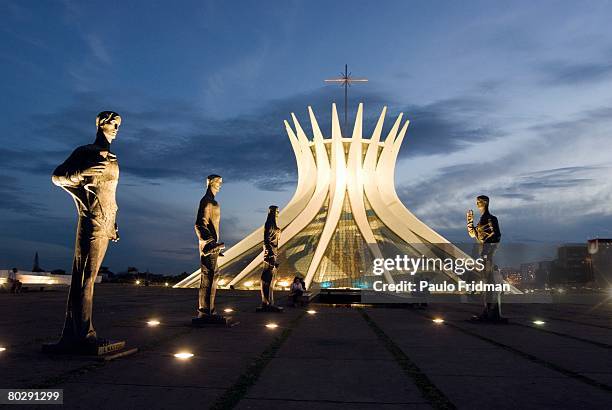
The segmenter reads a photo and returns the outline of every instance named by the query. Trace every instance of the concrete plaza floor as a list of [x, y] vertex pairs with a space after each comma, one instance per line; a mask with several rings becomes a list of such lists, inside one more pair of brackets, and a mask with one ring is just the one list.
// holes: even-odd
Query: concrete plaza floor
[[[467, 409], [584, 408], [612, 409], [612, 303], [597, 306], [575, 305], [513, 305], [505, 307], [505, 314], [511, 318], [511, 325], [477, 325], [465, 321], [479, 306], [466, 304], [430, 305], [427, 309], [362, 307], [356, 308], [310, 305], [317, 313], [308, 315], [303, 308], [287, 308], [284, 314], [254, 313], [260, 296], [255, 292], [219, 291], [217, 302], [219, 310], [230, 306], [240, 324], [232, 328], [192, 328], [190, 324], [196, 301], [197, 290], [103, 284], [96, 287], [94, 321], [100, 337], [128, 340], [128, 347], [139, 347], [139, 353], [107, 362], [81, 357], [49, 357], [40, 352], [41, 343], [54, 341], [61, 331], [67, 289], [17, 295], [0, 294], [0, 344], [7, 350], [0, 353], [0, 388], [63, 388], [65, 408], [108, 409], [200, 409], [209, 408], [270, 409], [346, 409], [463, 408]], [[181, 349], [195, 353], [191, 360], [179, 361], [172, 356]], [[161, 321], [158, 327], [147, 327], [149, 318]], [[444, 324], [433, 324], [432, 317], [444, 317]], [[277, 322], [278, 329], [265, 328], [267, 322]], [[545, 325], [533, 325], [534, 318], [546, 321]]]

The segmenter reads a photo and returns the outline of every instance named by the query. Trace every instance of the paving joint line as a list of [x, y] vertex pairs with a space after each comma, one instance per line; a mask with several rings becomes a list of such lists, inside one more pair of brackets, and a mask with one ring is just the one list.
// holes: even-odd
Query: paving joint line
[[423, 396], [429, 403], [433, 407], [437, 409], [456, 409], [456, 407], [432, 381], [428, 377], [406, 354], [376, 323], [363, 309], [359, 309], [363, 318], [385, 347], [390, 352], [404, 372], [415, 384]]
[[[608, 393], [612, 393], [612, 387], [606, 384], [590, 378], [579, 373], [556, 364], [547, 360], [543, 359], [514, 347], [497, 341], [449, 322], [444, 322], [443, 324], [461, 332], [489, 343], [522, 357], [532, 362], [540, 365], [544, 367], [558, 372], [573, 379], [580, 381], [591, 386], [596, 387]], [[417, 313], [420, 317], [425, 317], [432, 320], [434, 318], [424, 313], [422, 314]]]
[[[600, 347], [608, 349], [612, 348], [612, 345], [609, 344], [575, 336], [565, 333], [539, 327], [534, 327], [527, 324], [515, 322], [510, 317], [509, 325], [518, 326], [528, 328], [534, 330], [539, 331], [574, 340], [594, 345]], [[456, 310], [458, 311], [468, 313], [474, 313], [467, 310], [461, 309]], [[552, 317], [549, 319], [556, 320], [560, 320]], [[579, 322], [571, 322], [576, 323], [582, 324]], [[610, 327], [606, 329], [611, 329]]]
[[527, 324], [510, 322], [511, 325], [528, 328], [534, 330], [570, 339], [594, 345], [595, 346], [607, 349], [611, 349], [612, 345], [602, 342], [595, 341], [575, 336], [560, 332], [555, 331], [548, 329], [536, 327], [531, 326]]
[[213, 410], [225, 410], [234, 408], [246, 395], [259, 379], [264, 370], [272, 359], [276, 357], [276, 353], [286, 341], [297, 326], [298, 322], [305, 316], [306, 312], [303, 312], [289, 322], [288, 326], [285, 327], [280, 335], [276, 337], [268, 347], [248, 365], [247, 369], [239, 376], [234, 384], [230, 387], [218, 398], [214, 401], [210, 407]]

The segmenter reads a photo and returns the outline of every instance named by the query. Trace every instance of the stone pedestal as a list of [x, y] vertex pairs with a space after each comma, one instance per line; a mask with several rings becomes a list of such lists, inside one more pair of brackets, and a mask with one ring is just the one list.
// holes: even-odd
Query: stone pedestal
[[487, 318], [481, 315], [480, 316], [474, 315], [468, 320], [470, 323], [483, 324], [508, 324], [509, 322], [508, 318], [503, 317], [495, 318]]
[[231, 327], [236, 326], [240, 322], [235, 321], [230, 317], [214, 314], [212, 315], [206, 315], [192, 319], [192, 326], [199, 327]]
[[42, 352], [48, 354], [69, 354], [76, 355], [103, 356], [118, 353], [124, 349], [126, 345], [126, 341], [107, 341], [99, 340], [95, 343], [91, 343], [73, 344], [60, 342], [56, 343], [43, 344], [42, 348]]
[[279, 306], [273, 305], [264, 305], [256, 308], [256, 313], [282, 313], [284, 312], [284, 308]]

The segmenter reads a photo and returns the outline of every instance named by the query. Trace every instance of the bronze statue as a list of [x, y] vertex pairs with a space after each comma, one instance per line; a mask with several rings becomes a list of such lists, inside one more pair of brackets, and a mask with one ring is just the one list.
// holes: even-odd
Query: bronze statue
[[198, 316], [191, 321], [195, 325], [218, 324], [229, 324], [230, 319], [215, 313], [215, 300], [218, 278], [217, 261], [224, 248], [224, 244], [219, 241], [219, 228], [221, 211], [219, 203], [215, 199], [215, 195], [219, 192], [222, 185], [222, 176], [212, 174], [207, 177], [207, 190], [200, 202], [195, 224], [195, 231], [199, 241], [199, 245], [201, 278], [199, 292]]
[[263, 247], [264, 255], [263, 270], [261, 276], [261, 289], [262, 305], [255, 311], [260, 312], [282, 312], [284, 308], [274, 305], [274, 299], [273, 290], [276, 280], [276, 274], [278, 266], [278, 249], [281, 231], [277, 224], [277, 220], [279, 212], [277, 206], [273, 205], [269, 207], [268, 215], [264, 227], [264, 242]]
[[116, 137], [122, 119], [116, 112], [102, 111], [96, 118], [97, 133], [94, 143], [78, 147], [53, 173], [52, 182], [69, 193], [75, 202], [78, 215], [75, 248], [72, 269], [72, 276], [67, 305], [65, 322], [61, 338], [58, 343], [43, 346], [43, 350], [50, 353], [93, 353], [98, 354], [122, 348], [125, 342], [111, 343], [97, 337], [92, 321], [92, 310], [95, 279], [106, 252], [109, 240], [117, 242], [119, 238], [115, 217], [118, 209], [115, 196], [119, 177], [119, 167], [116, 155], [110, 151], [110, 144]]
[[[481, 195], [476, 198], [476, 204], [481, 214], [478, 224], [474, 227], [474, 214], [472, 210], [467, 211], [467, 228], [469, 236], [477, 240], [479, 247], [479, 255], [484, 261], [484, 268], [482, 274], [483, 281], [487, 283], [495, 283], [494, 278], [494, 268], [493, 257], [499, 244], [501, 237], [501, 232], [499, 226], [498, 219], [489, 212], [489, 206], [490, 200], [488, 196]], [[483, 292], [483, 311], [479, 316], [475, 316], [472, 320], [479, 321], [490, 321], [494, 322], [507, 323], [507, 319], [501, 316], [501, 304], [497, 301], [493, 292]]]

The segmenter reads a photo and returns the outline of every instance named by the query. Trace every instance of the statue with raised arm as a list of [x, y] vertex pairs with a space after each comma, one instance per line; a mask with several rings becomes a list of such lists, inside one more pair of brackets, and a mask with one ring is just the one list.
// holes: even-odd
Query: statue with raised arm
[[[467, 229], [469, 236], [476, 239], [479, 246], [479, 255], [484, 261], [484, 268], [480, 275], [484, 283], [495, 283], [494, 274], [494, 266], [493, 257], [499, 244], [501, 237], [501, 232], [499, 226], [498, 219], [489, 212], [489, 206], [490, 200], [488, 196], [481, 195], [476, 198], [476, 205], [481, 214], [478, 224], [474, 226], [474, 214], [472, 210], [467, 211]], [[481, 321], [503, 323], [507, 323], [507, 319], [501, 316], [501, 305], [494, 292], [486, 292], [483, 292], [483, 311], [480, 315], [473, 318], [474, 321]]]
[[219, 241], [219, 231], [221, 211], [220, 206], [215, 197], [220, 190], [223, 182], [221, 176], [212, 174], [207, 177], [207, 190], [200, 202], [195, 223], [195, 231], [198, 238], [200, 259], [200, 275], [199, 300], [197, 317], [192, 320], [192, 325], [200, 325], [217, 324], [226, 325], [230, 324], [230, 319], [215, 313], [215, 301], [218, 279], [218, 269], [217, 265], [218, 257], [223, 255], [224, 244]]
[[274, 305], [274, 299], [273, 290], [276, 280], [276, 274], [278, 266], [278, 252], [281, 230], [277, 224], [277, 220], [279, 212], [277, 206], [273, 205], [269, 207], [268, 215], [264, 227], [264, 236], [263, 249], [264, 255], [263, 270], [261, 276], [261, 294], [262, 302], [261, 306], [255, 310], [258, 312], [282, 312], [284, 308]]
[[124, 346], [124, 342], [112, 343], [98, 338], [92, 322], [92, 311], [95, 280], [105, 255], [109, 241], [119, 241], [119, 236], [115, 218], [118, 209], [115, 196], [119, 177], [119, 166], [116, 155], [111, 152], [110, 147], [112, 141], [116, 138], [122, 119], [115, 111], [102, 111], [96, 118], [97, 133], [95, 141], [91, 144], [78, 147], [53, 173], [52, 182], [70, 194], [75, 203], [78, 216], [75, 247], [72, 269], [72, 276], [67, 305], [65, 322], [60, 341], [55, 344], [44, 345], [43, 350], [50, 353], [87, 353], [100, 354], [120, 349]]

